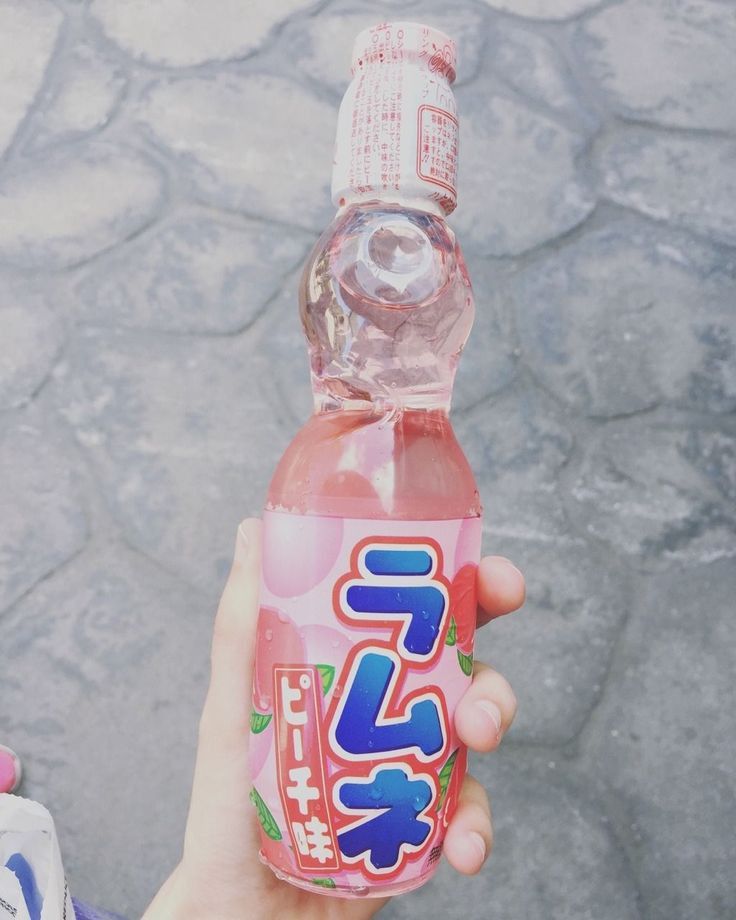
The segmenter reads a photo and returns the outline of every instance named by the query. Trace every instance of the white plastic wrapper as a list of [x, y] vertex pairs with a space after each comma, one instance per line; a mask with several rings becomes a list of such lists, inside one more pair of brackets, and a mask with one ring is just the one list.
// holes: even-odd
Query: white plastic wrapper
[[332, 196], [335, 206], [379, 196], [383, 201], [392, 196], [435, 200], [446, 214], [455, 209], [458, 147], [458, 125], [455, 99], [451, 87], [456, 72], [456, 49], [453, 41], [438, 29], [411, 22], [391, 22], [375, 26], [360, 33], [353, 48], [352, 78], [339, 110], [333, 169]]
[[71, 898], [66, 884], [59, 846], [53, 820], [46, 808], [36, 802], [14, 795], [0, 794], [0, 920], [76, 920]]

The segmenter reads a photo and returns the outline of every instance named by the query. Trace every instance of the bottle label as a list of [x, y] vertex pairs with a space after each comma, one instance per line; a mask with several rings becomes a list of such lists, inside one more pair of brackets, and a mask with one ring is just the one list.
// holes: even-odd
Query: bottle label
[[412, 23], [381, 23], [358, 36], [354, 53], [353, 78], [342, 101], [338, 122], [333, 170], [333, 200], [338, 207], [351, 197], [383, 194], [427, 198], [437, 201], [447, 214], [456, 206], [456, 181], [458, 150], [458, 125], [455, 100], [450, 86], [455, 74], [455, 44], [438, 30]]
[[343, 890], [406, 882], [425, 875], [437, 859], [465, 769], [465, 753], [453, 729], [453, 711], [471, 679], [476, 611], [476, 572], [480, 546], [480, 519], [418, 522], [346, 519], [266, 511], [264, 517], [263, 572], [254, 679], [250, 743], [252, 797], [261, 822], [264, 858], [280, 871], [315, 884]]

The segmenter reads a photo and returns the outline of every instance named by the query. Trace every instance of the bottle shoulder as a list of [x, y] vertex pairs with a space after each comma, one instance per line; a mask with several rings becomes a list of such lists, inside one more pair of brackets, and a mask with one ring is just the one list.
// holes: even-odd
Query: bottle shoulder
[[479, 516], [481, 508], [474, 477], [446, 414], [440, 411], [395, 410], [384, 413], [342, 410], [317, 414], [302, 427], [285, 452], [276, 470], [269, 489], [268, 508], [306, 514], [324, 514], [344, 517], [419, 520], [453, 519]]

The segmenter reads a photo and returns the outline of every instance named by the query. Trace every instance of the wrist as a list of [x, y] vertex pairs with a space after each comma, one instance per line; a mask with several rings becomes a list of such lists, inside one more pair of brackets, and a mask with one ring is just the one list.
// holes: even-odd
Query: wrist
[[184, 920], [188, 918], [194, 919], [197, 915], [187, 908], [182, 892], [182, 888], [180, 876], [180, 867], [177, 867], [161, 887], [144, 913], [142, 920]]

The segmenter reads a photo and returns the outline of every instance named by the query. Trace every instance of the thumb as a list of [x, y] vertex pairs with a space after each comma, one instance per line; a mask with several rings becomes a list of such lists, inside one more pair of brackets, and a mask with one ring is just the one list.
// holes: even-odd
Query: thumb
[[257, 846], [253, 822], [246, 819], [250, 814], [248, 772], [248, 737], [251, 702], [251, 686], [258, 608], [261, 538], [261, 525], [258, 519], [247, 519], [239, 526], [232, 568], [221, 599], [215, 621], [211, 655], [211, 679], [200, 723], [198, 747], [192, 793], [184, 846], [184, 861], [192, 870], [217, 866], [217, 875], [240, 874], [252, 863], [254, 850]]
[[250, 710], [251, 684], [257, 622], [261, 551], [261, 523], [257, 518], [243, 520], [238, 529], [232, 567], [219, 604], [214, 626], [211, 654], [211, 672], [210, 683], [202, 717], [202, 727], [215, 729], [218, 734], [242, 736], [243, 731], [247, 732]]

